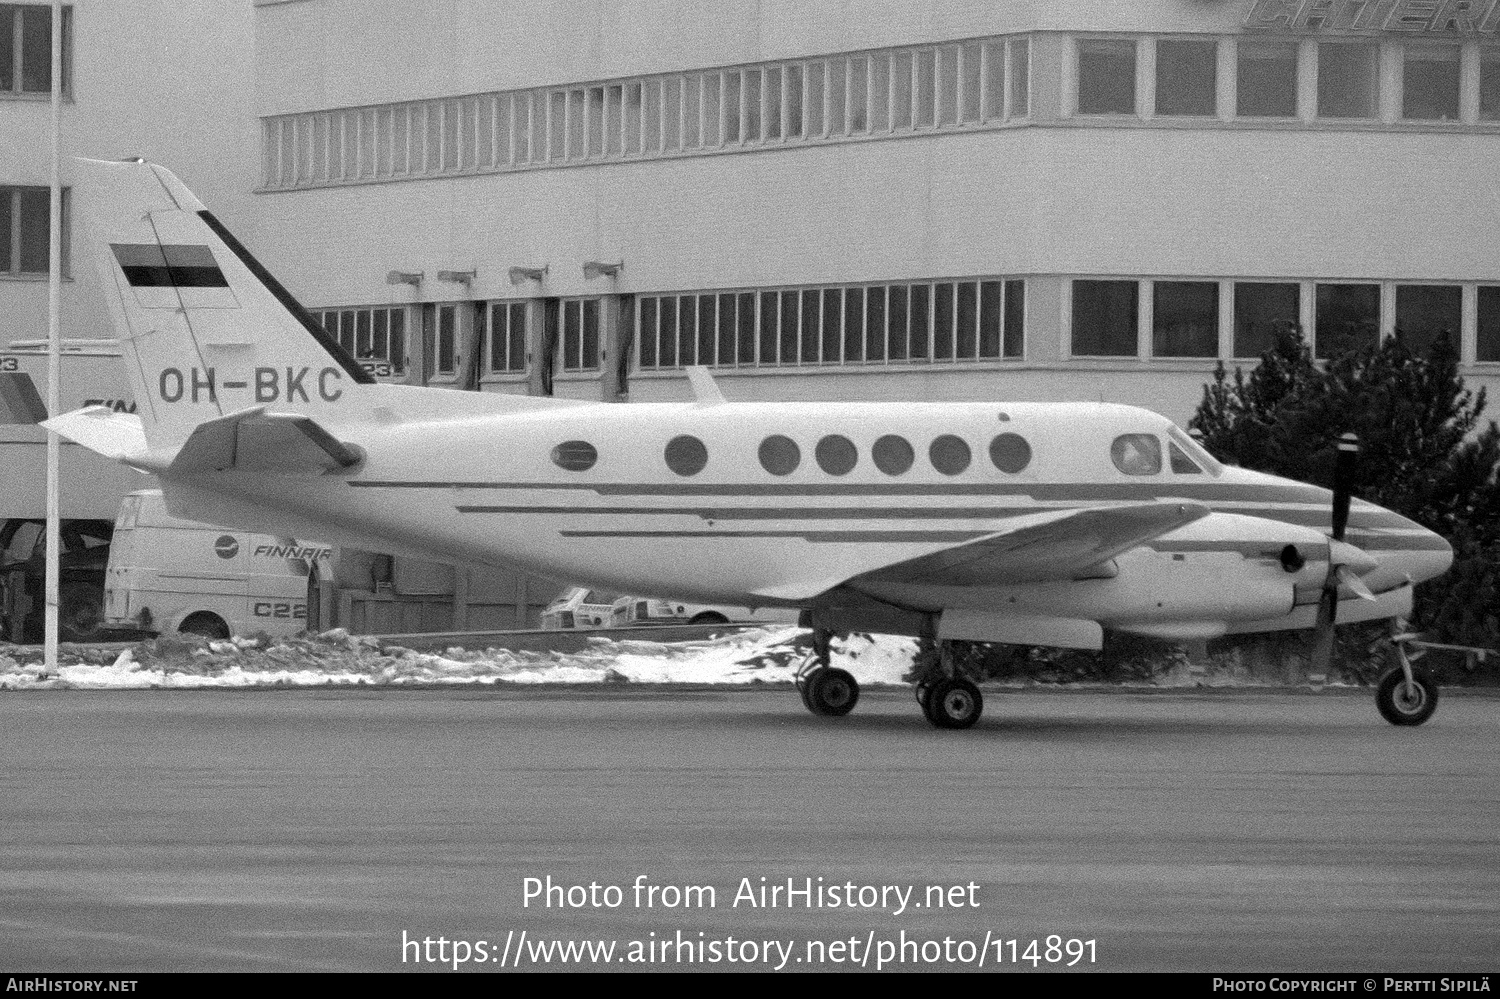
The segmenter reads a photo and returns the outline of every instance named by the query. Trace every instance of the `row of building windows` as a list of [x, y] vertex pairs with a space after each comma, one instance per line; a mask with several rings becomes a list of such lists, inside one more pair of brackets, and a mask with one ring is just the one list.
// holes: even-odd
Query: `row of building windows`
[[1023, 357], [1024, 349], [1025, 281], [1017, 279], [974, 280], [800, 288], [640, 297], [638, 322], [639, 366], [642, 370], [672, 369], [697, 364], [721, 367], [947, 362]]
[[[49, 270], [50, 236], [50, 191], [48, 187], [0, 185], [0, 277], [45, 277]], [[63, 275], [68, 275], [69, 243], [70, 190], [64, 187], [62, 194]]]
[[[1391, 90], [1394, 106], [1382, 106], [1382, 43], [1370, 40], [1307, 41], [1243, 37], [1234, 40], [1210, 38], [1112, 38], [1076, 39], [1076, 85], [1072, 110], [1079, 115], [1153, 115], [1159, 117], [1315, 118], [1335, 120], [1357, 119], [1426, 122], [1462, 121], [1465, 93], [1472, 95], [1477, 121], [1500, 121], [1500, 51], [1474, 46], [1474, 70], [1464, 69], [1464, 46], [1456, 42], [1419, 42], [1385, 43], [1400, 83]], [[1221, 107], [1219, 80], [1234, 81], [1233, 99]], [[1141, 63], [1148, 60], [1149, 72], [1138, 72]]]
[[[1071, 356], [1080, 357], [1220, 358], [1221, 308], [1229, 309], [1229, 357], [1254, 359], [1275, 343], [1277, 332], [1290, 326], [1304, 327], [1320, 360], [1377, 342], [1381, 329], [1395, 329], [1414, 350], [1426, 350], [1439, 336], [1459, 337], [1464, 331], [1464, 286], [1456, 284], [1396, 284], [1383, 316], [1382, 285], [1374, 282], [1160, 281], [1077, 279], [1071, 287]], [[1500, 286], [1475, 286], [1475, 361], [1500, 362]], [[1304, 306], [1304, 295], [1309, 296], [1310, 316]]]
[[[52, 88], [51, 54], [52, 12], [49, 4], [0, 4], [0, 98], [35, 95], [48, 96]], [[72, 6], [64, 6], [62, 19], [63, 37], [63, 91], [68, 92], [71, 58]]]
[[[1018, 278], [645, 295], [621, 302], [624, 329], [634, 329], [636, 368], [647, 371], [677, 369], [696, 364], [718, 367], [822, 366], [982, 361], [1025, 357], [1025, 281]], [[1257, 358], [1274, 344], [1277, 333], [1295, 325], [1305, 330], [1320, 360], [1376, 342], [1382, 330], [1396, 330], [1413, 349], [1424, 350], [1438, 337], [1465, 335], [1467, 309], [1472, 309], [1476, 362], [1500, 362], [1500, 285], [1418, 284], [1363, 282], [1096, 279], [1081, 278], [1070, 281], [1070, 356], [1080, 358]], [[528, 301], [501, 301], [434, 305], [432, 375], [455, 376], [468, 343], [485, 347], [484, 370], [494, 376], [528, 371]], [[316, 315], [336, 340], [378, 376], [403, 376], [411, 306], [322, 309]], [[592, 297], [537, 302], [550, 335], [537, 347], [565, 373], [598, 370], [603, 348], [603, 299]]]
[[[1032, 48], [1028, 36], [1011, 36], [608, 81], [270, 117], [263, 122], [263, 185], [275, 189], [639, 158], [966, 128], [1029, 118]], [[1500, 50], [1455, 42], [1285, 39], [1259, 37], [1111, 37], [1073, 38], [1070, 112], [1083, 116], [1146, 115], [1165, 118], [1376, 120], [1425, 122], [1500, 121]], [[1383, 105], [1381, 79], [1385, 64], [1398, 76], [1389, 105]], [[1234, 88], [1221, 101], [1221, 80]], [[21, 86], [22, 68], [9, 74]], [[13, 17], [20, 38], [23, 18]]]
[[[1116, 470], [1131, 476], [1157, 475], [1163, 471], [1162, 441], [1155, 434], [1129, 433], [1115, 437], [1109, 453]], [[837, 477], [847, 475], [860, 465], [860, 448], [844, 434], [829, 434], [818, 439], [813, 451], [814, 462], [823, 473]], [[931, 440], [926, 453], [933, 469], [946, 476], [957, 476], [969, 469], [974, 458], [971, 446], [963, 437], [942, 433]], [[763, 470], [776, 477], [788, 476], [802, 466], [802, 449], [794, 439], [780, 433], [764, 437], [756, 451]], [[870, 449], [870, 460], [881, 473], [893, 477], [905, 474], [915, 465], [916, 450], [907, 438], [889, 433], [875, 440]], [[686, 478], [697, 474], [709, 464], [708, 447], [697, 437], [680, 434], [665, 445], [662, 458], [671, 471]], [[1006, 432], [994, 436], [987, 447], [992, 466], [1005, 474], [1019, 474], [1030, 465], [1033, 455], [1030, 444], [1021, 434]], [[553, 447], [550, 460], [565, 471], [584, 472], [593, 468], [598, 459], [598, 449], [588, 441], [570, 440]], [[1176, 440], [1167, 441], [1173, 474], [1201, 475], [1205, 472]]]
[[836, 55], [802, 60], [621, 79], [587, 85], [556, 87], [274, 117], [263, 122], [263, 184], [271, 189], [685, 154], [971, 127], [1025, 117], [1029, 112], [1030, 45], [1024, 36]]

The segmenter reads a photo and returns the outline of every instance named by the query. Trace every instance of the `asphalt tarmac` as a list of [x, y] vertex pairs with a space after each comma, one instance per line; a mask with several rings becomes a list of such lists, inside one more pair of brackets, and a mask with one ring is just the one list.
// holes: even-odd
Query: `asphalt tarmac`
[[[967, 733], [931, 730], [907, 692], [866, 692], [853, 716], [814, 719], [788, 690], [657, 691], [555, 690], [0, 693], [0, 971], [354, 970], [365, 971], [601, 967], [635, 970], [875, 969], [1098, 970], [1481, 972], [1500, 965], [1500, 698], [1447, 695], [1427, 726], [1399, 730], [1380, 720], [1370, 694], [987, 692], [986, 717]], [[551, 942], [615, 944], [567, 963]]]

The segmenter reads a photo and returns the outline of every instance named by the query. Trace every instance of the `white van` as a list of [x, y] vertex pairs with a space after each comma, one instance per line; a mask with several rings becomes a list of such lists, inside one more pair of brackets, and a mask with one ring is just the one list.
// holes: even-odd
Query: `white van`
[[307, 628], [309, 579], [326, 578], [332, 549], [318, 543], [225, 529], [170, 517], [159, 489], [133, 492], [123, 499], [115, 525], [104, 586], [104, 627], [161, 634], [188, 633], [218, 638], [262, 632], [275, 636], [295, 634]]

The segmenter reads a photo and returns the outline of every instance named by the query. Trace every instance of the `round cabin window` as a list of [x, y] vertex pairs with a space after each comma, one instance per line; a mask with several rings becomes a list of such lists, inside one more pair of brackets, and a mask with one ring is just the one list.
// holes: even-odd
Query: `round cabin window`
[[1005, 433], [997, 436], [992, 440], [989, 449], [991, 459], [996, 468], [1003, 472], [1010, 474], [1019, 473], [1029, 465], [1032, 455], [1031, 448], [1025, 439], [1015, 433]]
[[759, 447], [758, 456], [762, 467], [772, 475], [785, 476], [796, 470], [800, 463], [800, 450], [795, 441], [783, 435], [773, 435], [764, 439]]
[[695, 437], [683, 435], [674, 438], [667, 444], [664, 453], [665, 462], [674, 473], [683, 476], [691, 476], [700, 472], [707, 465], [708, 455], [705, 444]]
[[934, 468], [942, 474], [951, 476], [960, 474], [968, 468], [972, 459], [971, 449], [965, 441], [953, 435], [941, 435], [932, 442], [929, 449], [929, 458]]
[[872, 458], [877, 468], [883, 473], [893, 476], [901, 475], [910, 469], [914, 462], [915, 455], [913, 447], [905, 438], [895, 435], [886, 435], [879, 438], [874, 444], [872, 450]]
[[847, 438], [840, 435], [828, 435], [820, 440], [815, 451], [816, 461], [822, 470], [830, 475], [839, 476], [847, 474], [854, 469], [858, 460], [858, 453], [854, 444]]

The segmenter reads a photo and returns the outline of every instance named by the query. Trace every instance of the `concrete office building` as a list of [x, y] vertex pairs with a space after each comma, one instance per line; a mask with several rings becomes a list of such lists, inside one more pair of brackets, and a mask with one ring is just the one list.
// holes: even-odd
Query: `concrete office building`
[[1469, 381], [1491, 385], [1500, 371], [1500, 193], [1500, 7], [1488, 0], [1184, 0], [972, 3], [956, 0], [827, 4], [741, 0], [695, 3], [560, 0], [522, 5], [453, 0], [436, 9], [382, 0], [305, 0], [257, 5], [257, 112], [261, 119], [257, 245], [275, 271], [382, 375], [433, 384], [639, 402], [688, 398], [684, 364], [711, 364], [731, 399], [1094, 399], [1140, 403], [1185, 421], [1217, 359], [1252, 361], [1280, 322], [1300, 322], [1322, 357], [1346, 343], [1401, 330], [1419, 344], [1447, 331], [1459, 339]]

